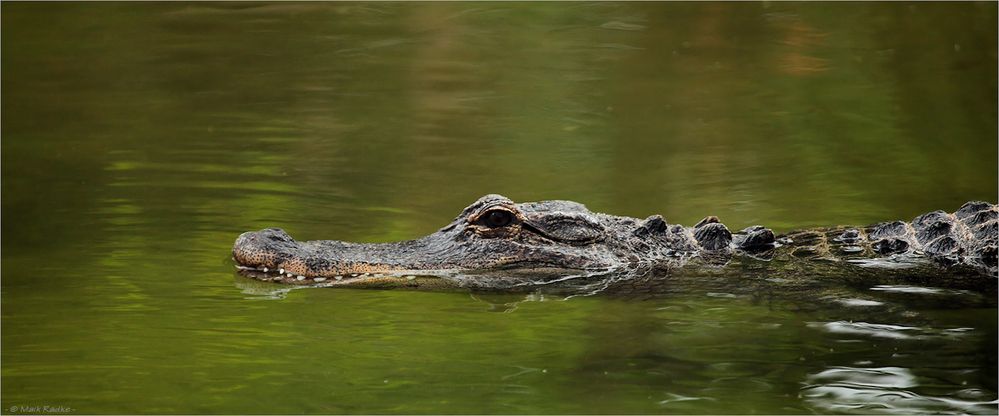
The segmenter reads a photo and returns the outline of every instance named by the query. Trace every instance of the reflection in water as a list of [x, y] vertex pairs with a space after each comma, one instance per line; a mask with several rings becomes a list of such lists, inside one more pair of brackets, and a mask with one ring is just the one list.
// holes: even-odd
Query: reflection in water
[[887, 3], [853, 4], [745, 3], [459, 3], [412, 5], [387, 3], [235, 4], [3, 3], [2, 244], [2, 408], [44, 402], [94, 413], [789, 413], [893, 410], [996, 413], [996, 301], [988, 296], [918, 286], [817, 287], [711, 278], [657, 281], [658, 293], [627, 291], [627, 282], [581, 278], [561, 283], [589, 296], [560, 296], [554, 288], [515, 295], [316, 289], [293, 290], [234, 277], [228, 253], [236, 234], [276, 225], [303, 239], [402, 240], [434, 232], [470, 200], [494, 191], [518, 200], [573, 199], [598, 211], [640, 217], [662, 212], [672, 223], [692, 224], [710, 214], [737, 228], [758, 223], [780, 230], [819, 225], [862, 224], [958, 206], [969, 199], [996, 200], [996, 165], [996, 3]]
[[775, 16], [771, 15], [770, 23], [784, 32], [782, 43], [787, 46], [787, 52], [779, 59], [781, 71], [791, 75], [799, 76], [809, 75], [828, 70], [828, 59], [821, 58], [808, 54], [808, 49], [820, 49], [829, 34], [818, 33], [799, 18], [793, 15]]

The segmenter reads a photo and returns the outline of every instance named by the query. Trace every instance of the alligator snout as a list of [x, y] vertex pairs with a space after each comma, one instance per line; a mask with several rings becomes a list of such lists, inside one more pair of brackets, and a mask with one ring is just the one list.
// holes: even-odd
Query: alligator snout
[[297, 241], [282, 230], [275, 227], [254, 232], [247, 232], [240, 235], [234, 244], [232, 254], [234, 259], [244, 271], [260, 271], [271, 274], [282, 275], [288, 279], [307, 282], [308, 279], [333, 278], [337, 280], [360, 276], [369, 273], [402, 271], [413, 268], [415, 262], [407, 258], [407, 252], [421, 258], [423, 250], [417, 248], [412, 242], [408, 243], [365, 244], [336, 241]]
[[277, 228], [270, 228], [259, 231], [242, 233], [237, 239], [233, 247], [233, 259], [243, 266], [276, 268], [283, 259], [287, 258], [297, 249], [299, 244], [284, 231]]

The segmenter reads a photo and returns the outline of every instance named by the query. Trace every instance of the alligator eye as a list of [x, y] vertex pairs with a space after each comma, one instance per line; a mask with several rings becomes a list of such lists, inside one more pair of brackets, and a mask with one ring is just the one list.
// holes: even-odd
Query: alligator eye
[[509, 225], [513, 220], [513, 215], [509, 211], [501, 210], [494, 210], [487, 212], [484, 216], [484, 224], [491, 228], [503, 227]]

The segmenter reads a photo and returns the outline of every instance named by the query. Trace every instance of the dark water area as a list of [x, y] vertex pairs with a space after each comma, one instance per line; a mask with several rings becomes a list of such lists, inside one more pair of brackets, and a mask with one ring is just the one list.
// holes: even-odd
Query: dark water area
[[660, 213], [671, 223], [689, 224], [715, 214], [733, 229], [762, 223], [776, 230], [905, 219], [934, 209], [954, 210], [967, 200], [998, 200], [997, 3], [2, 3], [2, 277], [2, 410], [7, 413], [34, 413], [32, 407], [65, 407], [87, 413], [997, 413], [997, 311], [994, 296], [915, 285], [844, 287], [819, 293], [759, 293], [693, 283], [653, 299], [330, 289], [279, 290], [236, 276], [229, 257], [232, 241], [243, 231], [279, 226], [297, 238], [376, 242], [414, 238], [435, 231], [482, 194], [498, 193], [519, 201], [569, 198], [595, 211], [639, 217]]

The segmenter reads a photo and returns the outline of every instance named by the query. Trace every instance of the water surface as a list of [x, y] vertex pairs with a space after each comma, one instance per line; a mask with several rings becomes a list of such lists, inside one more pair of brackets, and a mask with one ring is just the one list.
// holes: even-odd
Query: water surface
[[641, 217], [660, 212], [672, 223], [690, 224], [714, 214], [734, 228], [763, 223], [779, 231], [819, 225], [864, 224], [956, 207], [970, 199], [997, 200], [997, 4], [885, 3], [881, 4], [717, 3], [250, 3], [3, 3], [2, 8], [2, 406], [68, 406], [81, 413], [996, 413], [996, 300], [974, 294], [919, 287], [852, 287], [812, 294], [752, 293], [691, 285], [668, 296], [642, 300], [606, 296], [555, 298], [393, 291], [299, 290], [279, 294], [234, 276], [228, 251], [239, 232], [277, 225], [299, 239], [398, 240], [433, 232], [482, 194], [499, 193], [520, 201], [571, 198], [596, 211]]

